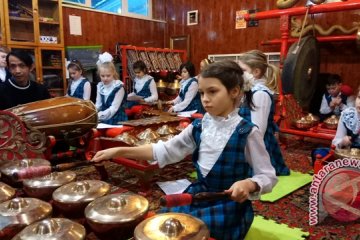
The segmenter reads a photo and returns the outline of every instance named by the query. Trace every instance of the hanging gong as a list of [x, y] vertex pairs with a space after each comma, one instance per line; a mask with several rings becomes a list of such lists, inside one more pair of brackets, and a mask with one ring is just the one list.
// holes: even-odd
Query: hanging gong
[[319, 70], [319, 59], [320, 57], [318, 43], [315, 37], [311, 36], [305, 36], [300, 42], [299, 46], [295, 43], [291, 45], [285, 60], [282, 72], [282, 78], [283, 94], [293, 94], [295, 98], [299, 103], [301, 107], [308, 108], [310, 104], [317, 85], [317, 81]]

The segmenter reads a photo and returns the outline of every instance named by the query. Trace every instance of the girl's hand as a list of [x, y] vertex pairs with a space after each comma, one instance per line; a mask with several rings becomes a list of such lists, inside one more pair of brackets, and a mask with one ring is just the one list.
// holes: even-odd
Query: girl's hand
[[118, 148], [110, 148], [105, 150], [99, 151], [98, 151], [92, 159], [91, 161], [94, 162], [98, 162], [106, 160], [109, 160], [116, 156], [117, 152], [118, 152]]
[[236, 182], [227, 190], [225, 190], [225, 192], [231, 194], [231, 199], [237, 202], [241, 203], [247, 200], [249, 196], [250, 193], [255, 191], [257, 188], [257, 184], [254, 182], [248, 179], [244, 179], [246, 180], [241, 180]]
[[351, 146], [352, 142], [351, 140], [352, 140], [351, 136], [344, 136], [342, 140], [342, 141], [341, 145], [345, 147]]
[[174, 108], [173, 110], [174, 107], [170, 107], [168, 110], [168, 113], [173, 113], [174, 112]]

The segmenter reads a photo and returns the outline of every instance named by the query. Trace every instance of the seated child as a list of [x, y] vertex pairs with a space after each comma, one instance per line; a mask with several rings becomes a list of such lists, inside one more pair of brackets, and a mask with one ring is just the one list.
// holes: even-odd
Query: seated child
[[[154, 102], [158, 100], [158, 94], [156, 84], [153, 77], [147, 74], [147, 68], [144, 62], [142, 61], [138, 61], [133, 64], [133, 69], [135, 73], [136, 76], [134, 80], [134, 88], [132, 93], [128, 94], [128, 100], [133, 102], [129, 105], [132, 106], [137, 105], [136, 101], [137, 102], [146, 101], [144, 102], [150, 103]], [[137, 99], [133, 97], [139, 97], [137, 101], [132, 99]]]
[[91, 87], [90, 83], [87, 78], [83, 77], [84, 70], [80, 61], [76, 60], [72, 60], [69, 64], [67, 68], [69, 72], [70, 78], [70, 82], [68, 87], [67, 96], [78, 98], [86, 100], [90, 100], [91, 92]]
[[[194, 194], [201, 192], [223, 192], [228, 194], [228, 198], [216, 201], [210, 201], [172, 208], [166, 208], [162, 211], [179, 212], [186, 213], [201, 219], [208, 227], [211, 237], [218, 240], [233, 239], [244, 239], [253, 221], [254, 215], [251, 200], [259, 199], [260, 195], [271, 191], [277, 181], [274, 168], [272, 166], [259, 129], [250, 122], [244, 119], [238, 114], [239, 110], [236, 106], [242, 89], [243, 81], [241, 68], [234, 62], [230, 61], [212, 63], [202, 72], [199, 81], [199, 91], [201, 95], [201, 100], [207, 111], [202, 119], [197, 119], [189, 125], [178, 135], [166, 142], [161, 142], [135, 147], [121, 147], [111, 148], [97, 152], [92, 161], [97, 162], [118, 157], [123, 157], [141, 160], [147, 160], [161, 168], [169, 164], [175, 164], [191, 153], [193, 157], [193, 163], [197, 171], [198, 181], [190, 185], [184, 192]], [[250, 169], [253, 169], [253, 176], [249, 175]]]
[[198, 89], [198, 82], [195, 76], [195, 69], [194, 65], [190, 62], [186, 62], [181, 65], [179, 70], [181, 74], [180, 89], [179, 95], [175, 99], [166, 103], [173, 105], [169, 108], [168, 112], [177, 112], [190, 111], [197, 110], [198, 113], [204, 113], [204, 109], [201, 103], [200, 96]]
[[3, 46], [0, 45], [0, 83], [4, 82], [8, 79], [11, 78], [11, 75], [7, 67], [6, 57], [9, 52], [9, 49], [7, 47]]
[[99, 56], [98, 67], [98, 73], [102, 81], [98, 83], [97, 88], [96, 107], [98, 111], [98, 116], [101, 123], [111, 124], [114, 125], [127, 120], [127, 116], [125, 113], [124, 104], [126, 97], [125, 88], [124, 90], [123, 83], [119, 80], [119, 76], [112, 61], [112, 57], [109, 53], [105, 52]]
[[357, 94], [355, 103], [355, 107], [349, 107], [342, 111], [340, 119], [338, 124], [337, 131], [335, 137], [331, 143], [337, 148], [345, 148], [349, 147], [354, 148], [360, 148], [360, 139], [359, 135], [360, 125], [360, 89], [359, 87]]
[[327, 78], [326, 85], [327, 91], [323, 96], [319, 112], [320, 112], [320, 117], [322, 121], [326, 118], [330, 117], [332, 115], [340, 116], [341, 112], [342, 111], [348, 107], [353, 107], [354, 105], [354, 97], [352, 96], [348, 96], [344, 94], [341, 93], [342, 80], [340, 76], [336, 74], [332, 74]]

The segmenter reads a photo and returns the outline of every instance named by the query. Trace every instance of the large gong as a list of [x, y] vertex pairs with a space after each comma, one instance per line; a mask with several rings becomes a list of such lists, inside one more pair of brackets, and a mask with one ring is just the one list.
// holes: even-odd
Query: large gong
[[297, 46], [297, 43], [292, 44], [285, 59], [282, 74], [282, 78], [283, 94], [293, 94], [296, 99], [299, 103], [304, 109], [308, 109], [310, 105], [313, 96], [316, 89], [319, 70], [319, 59], [320, 57], [318, 43], [315, 37], [311, 36], [305, 36], [300, 42], [299, 46]]

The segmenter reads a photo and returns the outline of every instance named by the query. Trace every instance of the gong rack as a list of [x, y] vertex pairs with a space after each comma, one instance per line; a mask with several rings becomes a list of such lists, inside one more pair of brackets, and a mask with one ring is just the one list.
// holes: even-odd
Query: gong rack
[[[286, 95], [283, 94], [282, 82], [280, 80], [278, 85], [279, 95], [276, 112], [274, 119], [280, 126], [280, 132], [290, 134], [301, 136], [331, 140], [334, 138], [336, 131], [323, 128], [321, 124], [308, 130], [299, 130], [292, 128], [289, 119], [294, 113], [291, 113], [291, 109], [300, 109], [296, 102], [296, 101], [292, 94]], [[268, 41], [263, 41], [261, 45], [269, 45], [280, 44], [280, 68], [282, 69], [289, 48], [289, 44], [296, 42], [298, 38], [290, 38], [290, 21], [292, 16], [305, 15], [308, 9], [307, 7], [294, 7], [288, 9], [272, 10], [249, 14], [245, 14], [243, 18], [247, 21], [254, 20], [260, 20], [276, 18], [280, 18], [280, 28], [281, 38]], [[344, 2], [335, 2], [311, 6], [308, 13], [310, 14], [332, 12], [354, 10], [360, 9], [360, 1], [346, 1]], [[317, 37], [317, 40], [321, 42], [338, 41], [354, 41], [358, 38], [356, 35], [352, 35]], [[302, 114], [299, 112], [295, 114]]]
[[122, 65], [122, 79], [124, 82], [127, 93], [132, 91], [132, 81], [135, 77], [135, 74], [133, 70], [132, 65], [135, 61], [142, 60], [145, 64], [149, 72], [172, 71], [177, 71], [182, 63], [187, 60], [187, 55], [186, 50], [179, 50], [159, 48], [145, 47], [140, 47], [128, 45], [122, 45], [120, 46]]

